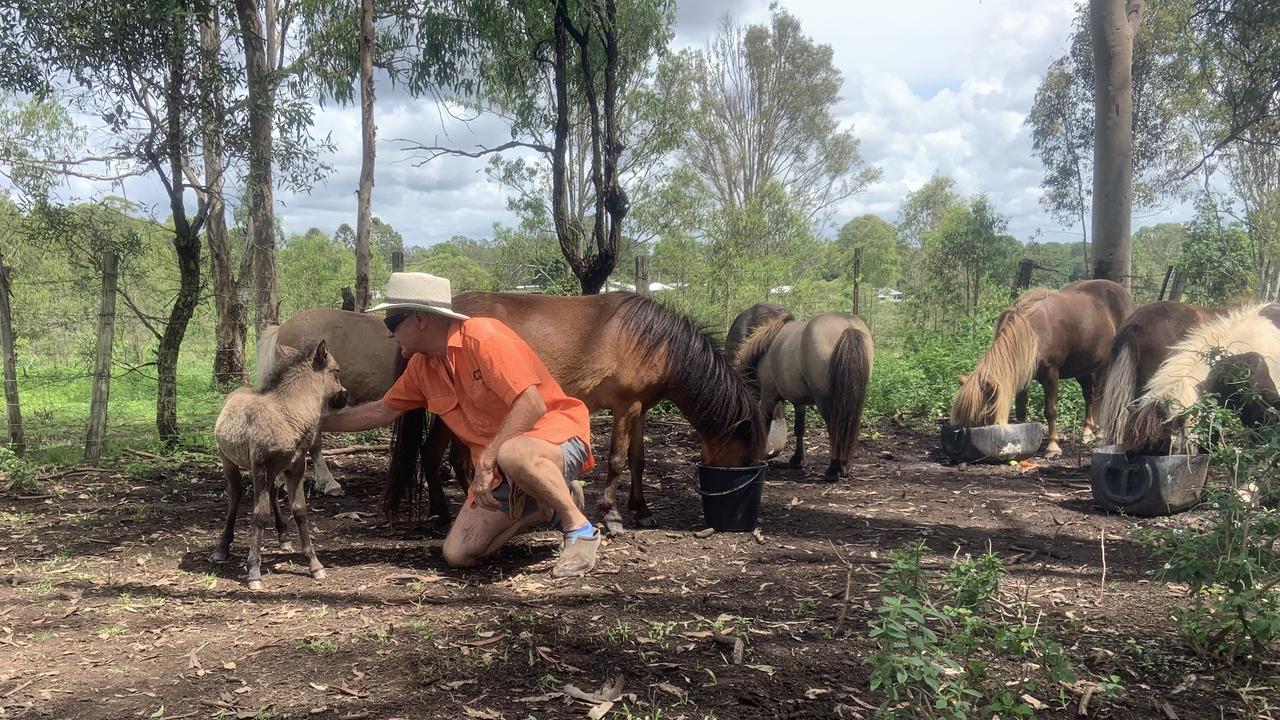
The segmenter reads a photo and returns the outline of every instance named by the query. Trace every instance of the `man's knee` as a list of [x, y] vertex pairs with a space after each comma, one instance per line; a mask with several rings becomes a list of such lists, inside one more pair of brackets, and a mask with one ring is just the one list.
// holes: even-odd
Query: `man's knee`
[[466, 568], [474, 566], [480, 558], [479, 553], [473, 548], [469, 548], [462, 542], [451, 537], [446, 537], [442, 547], [442, 554], [445, 561], [449, 566], [457, 568]]
[[497, 464], [508, 477], [514, 476], [521, 478], [537, 473], [540, 469], [545, 472], [559, 471], [559, 465], [551, 457], [559, 457], [560, 449], [550, 442], [526, 436], [517, 436], [503, 444], [498, 453]]

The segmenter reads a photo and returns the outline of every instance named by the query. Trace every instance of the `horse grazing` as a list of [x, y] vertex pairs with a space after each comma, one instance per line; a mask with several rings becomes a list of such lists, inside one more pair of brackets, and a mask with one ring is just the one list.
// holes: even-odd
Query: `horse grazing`
[[243, 490], [240, 468], [248, 468], [254, 488], [253, 534], [248, 556], [247, 582], [250, 589], [262, 590], [260, 567], [262, 534], [274, 515], [282, 549], [286, 549], [285, 525], [275, 501], [274, 479], [283, 473], [293, 516], [312, 577], [318, 580], [326, 575], [314, 551], [307, 523], [307, 504], [302, 485], [306, 454], [316, 441], [321, 414], [327, 408], [342, 408], [347, 402], [347, 392], [338, 379], [339, 365], [322, 339], [286, 356], [256, 389], [242, 388], [233, 391], [227, 398], [215, 424], [216, 445], [228, 487], [228, 508], [223, 532], [210, 558], [215, 562], [227, 559]]
[[796, 449], [789, 463], [799, 466], [803, 461], [803, 419], [806, 404], [816, 404], [827, 426], [830, 446], [830, 463], [824, 475], [824, 480], [833, 481], [845, 475], [847, 463], [855, 450], [873, 359], [873, 346], [869, 330], [862, 320], [851, 314], [835, 312], [821, 314], [806, 322], [799, 322], [788, 312], [758, 327], [740, 348], [736, 364], [750, 385], [758, 391], [763, 415], [773, 418], [774, 427], [783, 428], [781, 433], [769, 432], [767, 454], [779, 452], [785, 441], [785, 426], [783, 422], [783, 399], [796, 404]]
[[[703, 463], [722, 466], [745, 466], [761, 455], [764, 442], [762, 420], [748, 386], [726, 361], [707, 335], [689, 318], [645, 297], [627, 292], [568, 297], [521, 294], [471, 292], [453, 297], [453, 310], [469, 315], [496, 318], [510, 327], [529, 344], [568, 395], [581, 399], [591, 411], [606, 409], [612, 413], [613, 422], [606, 487], [598, 506], [611, 533], [620, 530], [621, 518], [617, 508], [617, 486], [624, 468], [632, 473], [629, 506], [641, 526], [656, 524], [642, 492], [644, 413], [659, 400], [670, 400], [682, 411], [700, 437]], [[437, 469], [450, 435], [442, 422], [433, 422], [422, 457], [429, 484], [439, 482]], [[393, 513], [414, 488], [400, 484], [386, 492], [388, 511]]]
[[[399, 347], [389, 337], [380, 317], [327, 307], [305, 311], [293, 316], [280, 326], [270, 326], [263, 332], [257, 351], [258, 378], [266, 378], [275, 363], [281, 347], [298, 346], [310, 340], [325, 339], [328, 350], [336, 359], [342, 369], [340, 379], [347, 390], [351, 404], [359, 404], [382, 398], [403, 368]], [[343, 495], [343, 488], [334, 478], [323, 458], [318, 435], [310, 453], [318, 492], [334, 496]], [[420, 440], [425, 424], [425, 411], [417, 411], [416, 416], [404, 423], [414, 425]], [[413, 431], [403, 427], [407, 436]]]
[[[1236, 308], [1193, 329], [1172, 350], [1148, 383], [1144, 394], [1132, 405], [1129, 417], [1120, 434], [1121, 449], [1130, 454], [1158, 454], [1166, 451], [1191, 452], [1196, 448], [1182, 433], [1185, 420], [1182, 413], [1206, 391], [1216, 350], [1237, 358], [1248, 358], [1254, 352], [1262, 360], [1251, 364], [1264, 367], [1271, 379], [1280, 378], [1280, 303], [1246, 305]], [[1260, 370], [1252, 373], [1257, 379]]]
[[1039, 288], [1028, 291], [998, 317], [993, 343], [965, 380], [951, 404], [951, 424], [969, 427], [1007, 423], [1011, 405], [1016, 403], [1016, 418], [1020, 423], [1026, 420], [1027, 387], [1032, 379], [1039, 381], [1045, 390], [1045, 415], [1048, 425], [1047, 458], [1061, 456], [1056, 427], [1059, 379], [1078, 379], [1085, 401], [1084, 439], [1092, 437], [1094, 388], [1099, 379], [1118, 328], [1134, 310], [1134, 303], [1126, 288], [1108, 280], [1085, 280], [1069, 284], [1058, 291]]
[[1127, 419], [1129, 406], [1141, 393], [1162, 362], [1167, 358], [1173, 346], [1184, 338], [1191, 329], [1225, 312], [1227, 308], [1203, 308], [1174, 301], [1155, 301], [1139, 307], [1118, 330], [1110, 350], [1101, 397], [1100, 422], [1106, 444], [1119, 443], [1120, 432]]

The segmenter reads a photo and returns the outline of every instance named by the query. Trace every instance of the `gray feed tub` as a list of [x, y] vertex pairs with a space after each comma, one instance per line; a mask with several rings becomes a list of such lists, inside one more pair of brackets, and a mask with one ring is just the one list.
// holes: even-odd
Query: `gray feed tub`
[[1208, 459], [1207, 455], [1145, 455], [1128, 458], [1116, 444], [1098, 449], [1093, 455], [1091, 463], [1091, 488], [1094, 499], [1105, 508], [1143, 516], [1155, 516], [1173, 514], [1194, 506], [1201, 498], [1207, 475]]
[[941, 443], [945, 453], [954, 460], [966, 462], [1003, 462], [1029, 457], [1037, 452], [1043, 439], [1043, 429], [1039, 423], [1020, 423], [1016, 424], [968, 427], [941, 425]]

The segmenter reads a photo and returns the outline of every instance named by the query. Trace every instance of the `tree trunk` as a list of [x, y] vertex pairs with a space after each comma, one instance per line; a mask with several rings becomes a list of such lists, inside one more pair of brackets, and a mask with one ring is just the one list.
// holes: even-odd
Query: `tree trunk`
[[569, 23], [567, 0], [557, 0], [554, 21], [553, 79], [556, 108], [552, 162], [552, 207], [553, 221], [561, 251], [574, 275], [581, 279], [585, 270], [580, 247], [580, 228], [570, 222], [567, 204], [567, 169], [566, 158], [569, 127], [568, 112], [567, 72], [568, 56], [567, 27]]
[[16, 374], [16, 340], [12, 322], [11, 289], [8, 268], [0, 256], [0, 347], [3, 353], [3, 373], [8, 422], [9, 445], [17, 456], [23, 456], [26, 448]]
[[102, 256], [102, 279], [93, 385], [89, 419], [86, 435], [84, 459], [90, 463], [100, 460], [106, 428], [116, 314], [115, 310], [119, 259], [115, 253], [107, 251]]
[[212, 5], [208, 18], [201, 24], [200, 35], [206, 82], [212, 83], [202, 120], [204, 140], [203, 151], [207, 213], [205, 233], [209, 251], [216, 315], [216, 345], [213, 363], [213, 380], [215, 387], [227, 389], [244, 384], [247, 380], [245, 359], [246, 323], [245, 299], [240, 287], [246, 276], [234, 274], [223, 198], [224, 170], [222, 155], [222, 124], [225, 113], [217, 65], [221, 42], [220, 20], [217, 7]]
[[1141, 20], [1142, 0], [1090, 0], [1089, 19], [1094, 52], [1095, 102], [1095, 125], [1092, 233], [1094, 248], [1093, 277], [1121, 282], [1126, 288], [1130, 285], [1131, 267], [1132, 139], [1132, 65], [1134, 38]]
[[[201, 249], [200, 230], [207, 212], [207, 206], [202, 201], [195, 217], [190, 219], [186, 215], [184, 194], [186, 189], [183, 171], [186, 163], [184, 139], [182, 135], [184, 95], [187, 79], [180, 49], [175, 49], [175, 56], [170, 58], [170, 74], [166, 84], [166, 105], [165, 150], [169, 164], [166, 186], [174, 228], [174, 244], [180, 276], [179, 288], [157, 350], [157, 427], [160, 438], [167, 444], [173, 444], [179, 437], [177, 418], [177, 373], [180, 350], [187, 326], [198, 303], [201, 287], [200, 267]], [[153, 167], [164, 179], [164, 170], [157, 158], [152, 158]]]
[[371, 223], [371, 194], [374, 182], [375, 147], [376, 129], [373, 116], [374, 96], [373, 63], [373, 0], [361, 0], [360, 60], [361, 125], [362, 129], [362, 160], [358, 192], [356, 238], [356, 310], [362, 312], [370, 305], [369, 271], [370, 253], [369, 247]]
[[[250, 213], [250, 227], [253, 240], [254, 286], [256, 291], [255, 332], [259, 337], [265, 327], [279, 322], [276, 288], [274, 216], [272, 178], [274, 91], [270, 74], [272, 58], [268, 56], [267, 38], [255, 0], [235, 0], [246, 60], [249, 119], [249, 171], [247, 185]], [[275, 48], [275, 41], [271, 39], [268, 47]]]
[[645, 296], [650, 296], [649, 284], [648, 263], [649, 257], [646, 255], [637, 255], [635, 259], [635, 291], [639, 294]]

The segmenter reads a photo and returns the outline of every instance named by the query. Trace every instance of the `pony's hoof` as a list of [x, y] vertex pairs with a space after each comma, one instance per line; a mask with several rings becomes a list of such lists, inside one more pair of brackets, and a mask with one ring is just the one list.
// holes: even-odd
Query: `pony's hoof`
[[312, 571], [311, 575], [313, 579], [318, 580], [325, 579], [327, 576], [325, 569], [321, 568]]
[[336, 484], [323, 490], [323, 494], [330, 497], [340, 497], [345, 495], [344, 489], [339, 485]]
[[620, 518], [611, 518], [607, 517], [604, 521], [605, 532], [608, 536], [613, 537], [619, 536], [625, 534], [625, 529]]
[[824, 473], [822, 477], [822, 481], [826, 483], [834, 483], [838, 482], [843, 479], [844, 475], [837, 473]]
[[283, 552], [290, 552], [294, 550], [294, 547], [291, 540], [283, 540], [279, 542], [279, 550]]
[[1053, 460], [1061, 458], [1063, 452], [1058, 448], [1053, 448], [1046, 451], [1045, 455], [1045, 459], [1049, 460]]
[[636, 518], [636, 524], [642, 527], [649, 528], [657, 527], [657, 521], [656, 516], [649, 514], [650, 515], [640, 516]]
[[248, 589], [252, 591], [262, 591], [264, 588], [263, 582], [260, 580], [252, 580], [247, 582]]
[[228, 550], [220, 548], [215, 548], [215, 550], [211, 552], [209, 558], [211, 562], [222, 562], [228, 559]]

